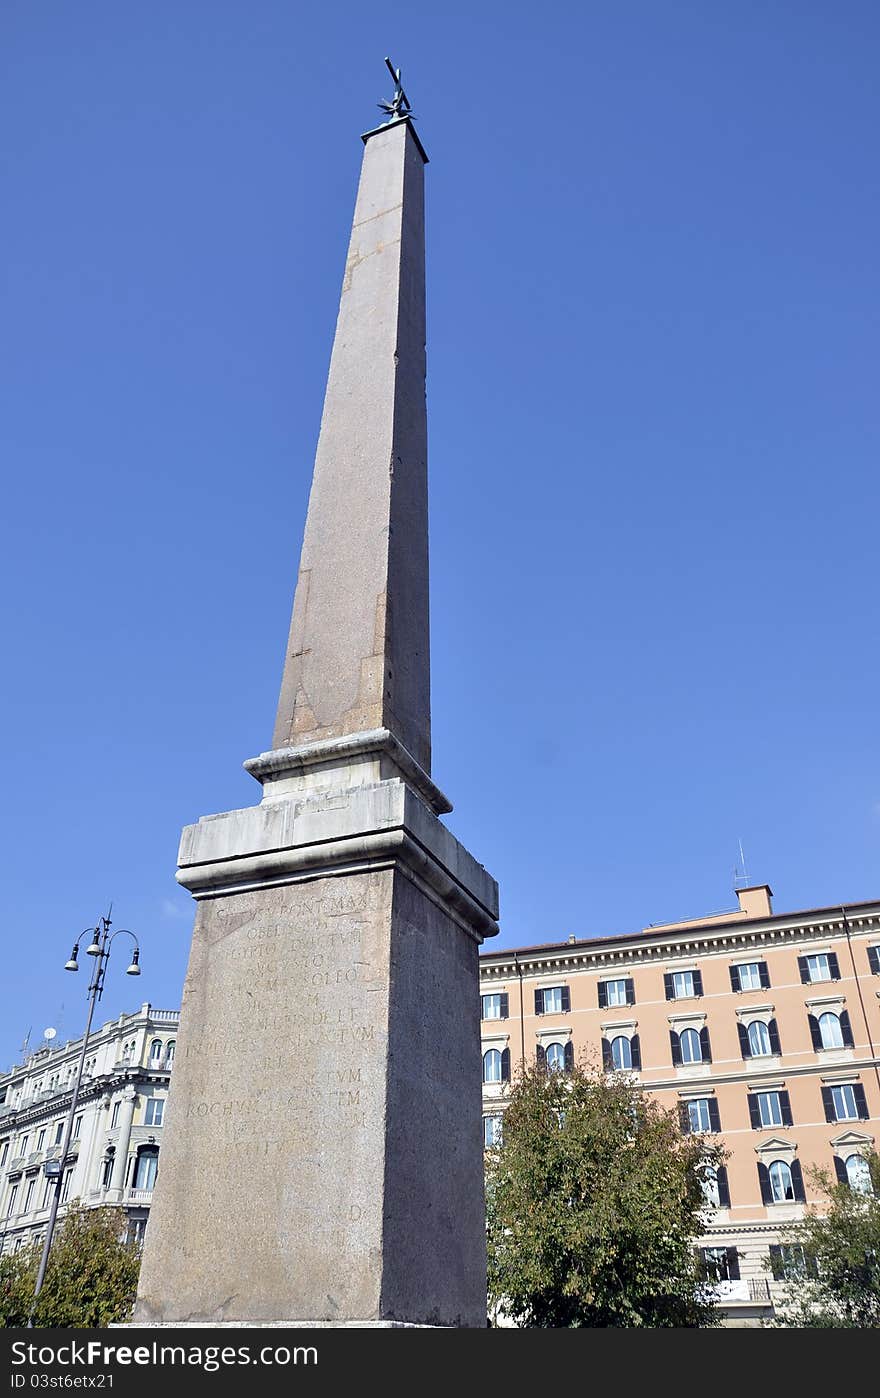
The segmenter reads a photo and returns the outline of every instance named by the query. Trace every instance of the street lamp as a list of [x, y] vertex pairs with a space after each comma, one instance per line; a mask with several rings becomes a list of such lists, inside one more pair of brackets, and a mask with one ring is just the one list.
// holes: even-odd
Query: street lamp
[[[87, 929], [81, 936], [91, 935], [92, 940], [85, 953], [94, 958], [94, 968], [88, 989], [89, 1003], [88, 1014], [79, 1061], [73, 1083], [72, 1092], [59, 1159], [44, 1162], [43, 1172], [47, 1179], [55, 1179], [49, 1218], [28, 1319], [28, 1328], [32, 1328], [38, 1299], [44, 1280], [63, 1187], [64, 1175], [95, 1006], [102, 996], [107, 964], [109, 960], [112, 941], [120, 934], [133, 938], [135, 948], [126, 975], [140, 975], [138, 941], [135, 934], [124, 928], [110, 934], [111, 918], [102, 917], [95, 929]], [[75, 944], [64, 969], [74, 972], [78, 971], [79, 938]]]

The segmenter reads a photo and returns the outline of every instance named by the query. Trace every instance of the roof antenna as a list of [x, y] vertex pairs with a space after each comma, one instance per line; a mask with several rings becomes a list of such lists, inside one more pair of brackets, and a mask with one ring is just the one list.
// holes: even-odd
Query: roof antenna
[[739, 851], [739, 864], [735, 867], [734, 876], [734, 889], [749, 887], [749, 882], [744, 852], [741, 837], [738, 841]]

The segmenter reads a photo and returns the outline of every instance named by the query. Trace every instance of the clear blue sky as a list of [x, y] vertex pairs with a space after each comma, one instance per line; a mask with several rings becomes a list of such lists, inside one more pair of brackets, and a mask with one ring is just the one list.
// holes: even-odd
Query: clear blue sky
[[142, 937], [144, 976], [134, 985], [111, 963], [103, 1018], [140, 1003], [179, 1004], [193, 905], [173, 879], [180, 827], [202, 815], [254, 803], [260, 791], [240, 763], [269, 745], [364, 128], [389, 90], [383, 55], [400, 62], [428, 153], [429, 378], [435, 778], [456, 804], [449, 826], [501, 881], [504, 944], [610, 933], [729, 906], [739, 837], [754, 881], [770, 881], [780, 910], [880, 896], [878, 732], [878, 175], [880, 8], [871, 0], [512, 3], [298, 4], [288, 0], [164, 0], [150, 5], [7, 0], [0, 11], [0, 132], [3, 200], [0, 402], [4, 632], [3, 952], [0, 1064], [13, 1061], [27, 1028], [80, 1032], [86, 985], [61, 970], [74, 935], [114, 901], [114, 917]]

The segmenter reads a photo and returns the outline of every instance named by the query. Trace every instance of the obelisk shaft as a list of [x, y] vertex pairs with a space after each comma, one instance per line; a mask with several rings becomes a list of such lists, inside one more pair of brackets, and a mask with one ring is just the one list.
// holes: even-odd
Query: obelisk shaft
[[426, 407], [425, 377], [424, 156], [408, 120], [400, 120], [369, 135], [366, 144], [332, 354], [273, 743], [274, 750], [384, 728], [393, 734], [427, 773], [430, 769], [430, 712]]

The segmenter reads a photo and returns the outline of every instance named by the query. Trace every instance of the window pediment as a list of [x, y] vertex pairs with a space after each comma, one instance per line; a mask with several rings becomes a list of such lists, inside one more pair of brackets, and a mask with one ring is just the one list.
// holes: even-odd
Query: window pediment
[[848, 1130], [831, 1139], [830, 1144], [835, 1151], [841, 1151], [853, 1149], [865, 1148], [873, 1146], [875, 1138], [869, 1134], [854, 1130]]
[[535, 1037], [537, 1041], [543, 1045], [553, 1042], [563, 1042], [572, 1037], [572, 1031], [570, 1027], [566, 1026], [560, 1026], [556, 1028], [542, 1028], [535, 1031]]
[[698, 1029], [706, 1023], [707, 1016], [705, 1012], [694, 1011], [671, 1014], [667, 1017], [670, 1025], [674, 1027], [677, 1032], [689, 1027]]
[[797, 1146], [790, 1141], [781, 1137], [769, 1137], [755, 1146], [755, 1153], [760, 1158], [780, 1158], [789, 1162], [797, 1155]]
[[737, 1018], [745, 1024], [765, 1018], [772, 1018], [775, 1012], [775, 1007], [772, 1003], [763, 1005], [741, 1006], [735, 1007]]

